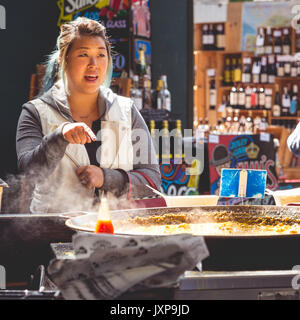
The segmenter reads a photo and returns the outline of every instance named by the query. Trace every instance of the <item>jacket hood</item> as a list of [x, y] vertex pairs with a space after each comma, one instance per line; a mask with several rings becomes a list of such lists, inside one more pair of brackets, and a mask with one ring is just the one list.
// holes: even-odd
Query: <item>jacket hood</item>
[[[73, 121], [68, 101], [63, 82], [62, 80], [58, 80], [53, 86], [53, 87], [46, 92], [41, 96], [39, 98], [59, 112], [61, 115], [70, 121]], [[106, 114], [110, 108], [113, 102], [117, 95], [109, 88], [101, 86], [99, 90], [98, 104], [99, 110], [99, 114], [102, 115]]]

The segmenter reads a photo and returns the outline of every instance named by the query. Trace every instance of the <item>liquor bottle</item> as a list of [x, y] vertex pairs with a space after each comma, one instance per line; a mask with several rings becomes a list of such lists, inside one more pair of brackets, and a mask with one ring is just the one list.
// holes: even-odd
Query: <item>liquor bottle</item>
[[174, 141], [174, 158], [176, 158], [182, 160], [182, 155], [183, 157], [182, 150], [182, 145], [183, 147], [182, 140], [182, 129], [181, 120], [176, 120], [176, 129]]
[[239, 116], [239, 111], [238, 109], [234, 111], [234, 114], [232, 126], [232, 133], [237, 134], [238, 134], [239, 129], [240, 125]]
[[289, 77], [291, 74], [291, 65], [290, 56], [287, 55], [282, 57], [284, 57], [284, 76]]
[[241, 82], [242, 78], [242, 70], [241, 59], [237, 59], [237, 63], [235, 65], [233, 73], [233, 82], [237, 83]]
[[246, 100], [246, 96], [245, 91], [243, 87], [244, 86], [240, 86], [239, 90], [238, 91], [238, 107], [241, 109], [245, 109]]
[[133, 86], [130, 91], [130, 97], [134, 102], [134, 103], [138, 110], [142, 110], [143, 108], [143, 93], [141, 89], [139, 87], [139, 79], [138, 75], [134, 75], [133, 78]]
[[217, 25], [216, 42], [216, 49], [219, 50], [225, 50], [225, 37], [224, 28], [223, 24], [219, 24]]
[[272, 84], [275, 83], [276, 70], [275, 57], [274, 55], [269, 55], [268, 58], [268, 83]]
[[256, 84], [260, 83], [260, 79], [261, 65], [260, 60], [259, 62], [258, 60], [254, 62], [252, 68], [252, 81], [255, 85]]
[[209, 25], [208, 36], [208, 42], [209, 50], [215, 50], [215, 34], [213, 26], [213, 24], [211, 24]]
[[264, 54], [264, 37], [265, 39], [264, 33], [264, 29], [262, 28], [258, 28], [258, 33], [256, 39], [256, 47], [255, 52], [257, 56]]
[[202, 28], [202, 49], [205, 50], [209, 50], [209, 46], [208, 29], [208, 25], [206, 24], [204, 24]]
[[143, 109], [152, 109], [152, 105], [151, 88], [151, 81], [150, 81], [148, 76], [146, 74], [144, 77], [144, 81], [143, 98]]
[[246, 87], [245, 92], [245, 109], [249, 109], [247, 110], [251, 109], [251, 95], [252, 91], [251, 87], [247, 86], [249, 87]]
[[227, 86], [232, 84], [231, 67], [230, 63], [230, 59], [228, 58], [227, 57], [225, 61], [224, 76], [224, 86]]
[[266, 88], [265, 91], [265, 109], [267, 110], [271, 110], [272, 108], [272, 89], [270, 88]]
[[288, 28], [284, 28], [283, 31], [283, 35], [284, 35], [283, 39], [282, 50], [283, 55], [290, 55], [291, 53], [291, 41], [289, 33], [289, 29]]
[[277, 76], [279, 77], [283, 77], [284, 75], [284, 65], [283, 56], [279, 55], [277, 57]]
[[266, 36], [264, 46], [264, 53], [267, 55], [269, 55], [273, 53], [273, 43], [272, 32], [271, 27], [268, 26], [266, 29]]
[[155, 93], [154, 100], [155, 106], [157, 110], [161, 110], [162, 109], [163, 99], [163, 94], [162, 90], [163, 86], [163, 82], [160, 78], [157, 82], [157, 87]]
[[234, 84], [235, 80], [235, 76], [236, 62], [236, 58], [232, 58], [231, 71], [231, 80]]
[[161, 152], [162, 162], [165, 163], [169, 163], [170, 157], [171, 157], [170, 152], [170, 139], [169, 128], [169, 124], [167, 120], [163, 120], [162, 125], [162, 148]]
[[233, 122], [232, 113], [232, 109], [228, 108], [228, 112], [225, 123], [226, 132], [229, 133], [231, 132], [232, 122]]
[[254, 87], [252, 88], [251, 97], [251, 109], [257, 109], [258, 107], [258, 91], [256, 87]]
[[279, 88], [277, 84], [275, 86], [275, 95], [274, 104], [272, 110], [272, 115], [275, 117], [280, 117], [281, 115], [281, 108], [280, 97]]
[[253, 132], [255, 135], [258, 131], [261, 123], [261, 117], [258, 115], [257, 114], [253, 121]]
[[245, 130], [245, 132], [249, 134], [253, 133], [253, 124], [252, 115], [252, 111], [249, 111], [248, 115], [246, 119]]
[[156, 154], [156, 158], [159, 158], [159, 141], [157, 141], [155, 126], [155, 122], [154, 120], [150, 120], [149, 124], [150, 130], [150, 134], [152, 141]]
[[258, 97], [258, 105], [259, 109], [263, 110], [264, 108], [265, 110], [265, 91], [263, 87], [260, 87]]
[[215, 80], [213, 79], [211, 80], [210, 80], [209, 97], [209, 109], [211, 110], [215, 110], [216, 108], [217, 92], [216, 94]]
[[238, 94], [236, 86], [233, 86], [230, 93], [230, 106], [235, 109], [238, 107]]
[[290, 106], [290, 114], [293, 116], [297, 115], [298, 109], [298, 88], [297, 84], [294, 84], [293, 87], [291, 99]]
[[291, 77], [297, 77], [297, 64], [296, 59], [295, 57], [291, 57]]
[[281, 30], [277, 30], [279, 29], [275, 30], [274, 30], [273, 34], [274, 38], [274, 54], [282, 54], [282, 47], [281, 34], [282, 36]]
[[244, 66], [242, 76], [242, 81], [244, 84], [248, 84], [251, 83], [251, 58], [249, 57], [247, 57], [243, 59]]
[[261, 59], [261, 67], [260, 82], [263, 83], [263, 84], [268, 82], [268, 77], [267, 62], [267, 58], [266, 56], [262, 56]]
[[140, 47], [138, 51], [139, 51], [139, 56], [138, 61], [136, 66], [137, 68], [137, 73], [140, 78], [141, 80], [145, 74], [146, 76], [147, 70], [145, 55], [145, 52], [143, 47]]
[[265, 109], [263, 112], [263, 115], [260, 122], [259, 126], [259, 130], [262, 131], [266, 131], [268, 126], [267, 117], [267, 112]]
[[283, 87], [282, 102], [282, 107], [281, 112], [282, 110], [282, 116], [287, 116], [289, 113], [291, 101], [290, 96], [288, 92], [288, 87], [286, 86]]
[[170, 112], [171, 112], [171, 94], [169, 90], [168, 89], [167, 81], [167, 77], [166, 75], [162, 75], [161, 78], [163, 86], [162, 87], [162, 93], [163, 97], [162, 102], [162, 109], [164, 109]]

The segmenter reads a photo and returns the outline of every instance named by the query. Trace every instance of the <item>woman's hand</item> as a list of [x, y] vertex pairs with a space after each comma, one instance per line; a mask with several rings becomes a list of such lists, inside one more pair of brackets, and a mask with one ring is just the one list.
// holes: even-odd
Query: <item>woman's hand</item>
[[99, 167], [93, 165], [89, 165], [87, 166], [83, 166], [79, 167], [76, 171], [76, 173], [79, 178], [80, 182], [84, 185], [89, 189], [96, 188], [100, 188], [103, 186], [104, 180], [104, 175], [103, 170]]
[[92, 130], [84, 123], [69, 123], [65, 125], [64, 126], [62, 132], [63, 136], [65, 140], [72, 144], [82, 144], [89, 143], [96, 140], [96, 137]]

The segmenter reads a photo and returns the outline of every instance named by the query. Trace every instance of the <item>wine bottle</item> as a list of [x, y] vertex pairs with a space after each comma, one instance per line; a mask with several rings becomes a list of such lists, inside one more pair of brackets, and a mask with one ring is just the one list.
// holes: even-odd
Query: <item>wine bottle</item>
[[280, 97], [279, 88], [277, 84], [275, 86], [275, 95], [274, 104], [272, 109], [272, 113], [273, 117], [280, 117], [281, 115], [281, 108]]
[[266, 29], [266, 35], [264, 47], [264, 53], [267, 55], [269, 55], [273, 53], [273, 43], [272, 32], [271, 27], [268, 26]]
[[283, 39], [282, 50], [283, 55], [290, 55], [291, 53], [291, 41], [289, 33], [289, 29], [288, 28], [284, 28], [283, 31], [283, 35], [284, 35]]
[[163, 82], [160, 78], [157, 82], [156, 96], [155, 98], [156, 104], [156, 108], [157, 110], [161, 110], [162, 109], [163, 101]]
[[142, 110], [143, 108], [143, 93], [141, 89], [139, 87], [139, 79], [138, 75], [134, 75], [133, 78], [133, 85], [130, 91], [130, 97], [134, 102], [134, 103], [138, 110]]
[[202, 49], [205, 50], [209, 50], [209, 46], [208, 29], [208, 25], [206, 24], [204, 24], [202, 28]]
[[261, 64], [259, 60], [257, 60], [253, 63], [252, 70], [252, 81], [255, 85], [256, 84], [260, 83], [260, 76], [261, 68]]
[[219, 24], [217, 25], [216, 42], [216, 49], [219, 50], [225, 50], [225, 37], [224, 28], [223, 24]]
[[169, 128], [169, 124], [167, 120], [163, 120], [162, 125], [162, 149], [161, 153], [162, 157], [162, 163], [169, 163], [170, 157], [171, 157], [170, 152], [170, 139]]
[[287, 55], [282, 57], [285, 57], [283, 58], [284, 60], [284, 76], [289, 77], [291, 74], [291, 65], [290, 56]]
[[290, 114], [293, 116], [297, 115], [298, 109], [298, 88], [297, 84], [294, 84], [293, 87], [291, 100], [290, 105]]
[[268, 83], [272, 84], [275, 83], [276, 69], [275, 59], [274, 55], [270, 55], [269, 57], [268, 55]]
[[168, 91], [167, 77], [166, 75], [162, 75], [161, 78], [163, 87], [162, 88], [162, 92], [163, 98], [162, 103], [163, 101], [162, 108], [163, 109], [164, 109], [170, 112], [171, 112], [171, 94], [169, 90]]
[[257, 109], [258, 107], [258, 91], [256, 87], [254, 87], [252, 88], [251, 97], [251, 108], [253, 109]]
[[242, 79], [242, 83], [246, 84], [250, 84], [251, 82], [251, 59], [250, 57], [246, 57], [243, 59], [244, 69], [243, 67]]
[[255, 52], [257, 56], [264, 54], [264, 37], [265, 39], [264, 33], [264, 29], [262, 28], [258, 28], [258, 33], [256, 39], [256, 47]]
[[244, 86], [240, 86], [239, 90], [238, 91], [238, 107], [241, 109], [245, 109], [246, 100], [246, 96], [245, 91], [243, 87]]
[[209, 25], [208, 36], [208, 40], [209, 50], [215, 50], [216, 46], [215, 45], [215, 34], [214, 29], [212, 24]]
[[224, 76], [224, 86], [227, 86], [232, 84], [231, 70], [230, 59], [228, 58], [227, 57], [225, 61]]
[[150, 81], [148, 76], [145, 75], [144, 77], [144, 81], [143, 98], [143, 109], [152, 109], [152, 105], [151, 88], [151, 81]]
[[267, 112], [265, 109], [263, 112], [263, 115], [259, 124], [259, 130], [264, 132], [265, 131], [266, 131], [268, 126], [267, 117]]
[[282, 102], [282, 116], [286, 116], [290, 113], [289, 112], [291, 101], [290, 96], [288, 92], [288, 87], [286, 86], [283, 87]]
[[279, 77], [283, 77], [284, 75], [284, 65], [283, 56], [279, 55], [277, 57], [277, 76]]
[[215, 80], [213, 79], [211, 80], [210, 80], [209, 97], [209, 109], [211, 110], [215, 110], [216, 108], [216, 104], [217, 96], [216, 98], [217, 92], [216, 94]]
[[258, 97], [258, 108], [262, 110], [265, 109], [265, 91], [263, 87], [260, 87]]
[[140, 47], [138, 51], [139, 51], [139, 55], [138, 62], [136, 68], [137, 66], [137, 73], [141, 80], [145, 74], [146, 76], [147, 70], [146, 61], [144, 48], [142, 47]]
[[252, 90], [250, 86], [248, 86], [247, 88], [246, 86], [245, 93], [245, 109], [249, 110], [250, 108], [251, 110], [251, 96]]
[[281, 30], [277, 30], [279, 29], [275, 30], [274, 30], [273, 34], [274, 38], [274, 54], [282, 54], [282, 47], [281, 34], [282, 36]]
[[235, 79], [236, 61], [236, 58], [232, 58], [231, 71], [231, 78], [233, 83], [236, 82]]
[[297, 77], [297, 64], [296, 59], [295, 57], [291, 57], [291, 77]]
[[261, 67], [260, 82], [263, 83], [263, 84], [268, 82], [268, 77], [267, 62], [267, 58], [266, 56], [262, 56], [261, 59]]
[[238, 94], [236, 86], [234, 85], [231, 90], [230, 95], [230, 106], [235, 109], [238, 107]]
[[265, 91], [265, 109], [267, 110], [271, 110], [272, 108], [272, 89], [270, 88], [266, 88]]
[[245, 132], [249, 134], [253, 133], [253, 126], [252, 111], [250, 111], [249, 110], [248, 115], [246, 119], [245, 130]]
[[242, 78], [242, 70], [241, 59], [237, 59], [237, 62], [234, 69], [234, 75], [233, 80], [236, 84], [237, 83], [241, 82]]

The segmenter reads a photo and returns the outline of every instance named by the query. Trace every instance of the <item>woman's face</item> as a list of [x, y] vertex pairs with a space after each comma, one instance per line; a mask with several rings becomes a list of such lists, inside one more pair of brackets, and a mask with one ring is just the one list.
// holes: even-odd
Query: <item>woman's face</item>
[[74, 40], [70, 50], [66, 59], [66, 71], [68, 86], [70, 93], [74, 92], [86, 94], [93, 94], [99, 91], [99, 87], [104, 81], [106, 76], [109, 60], [105, 42], [101, 37], [95, 36], [80, 36]]

